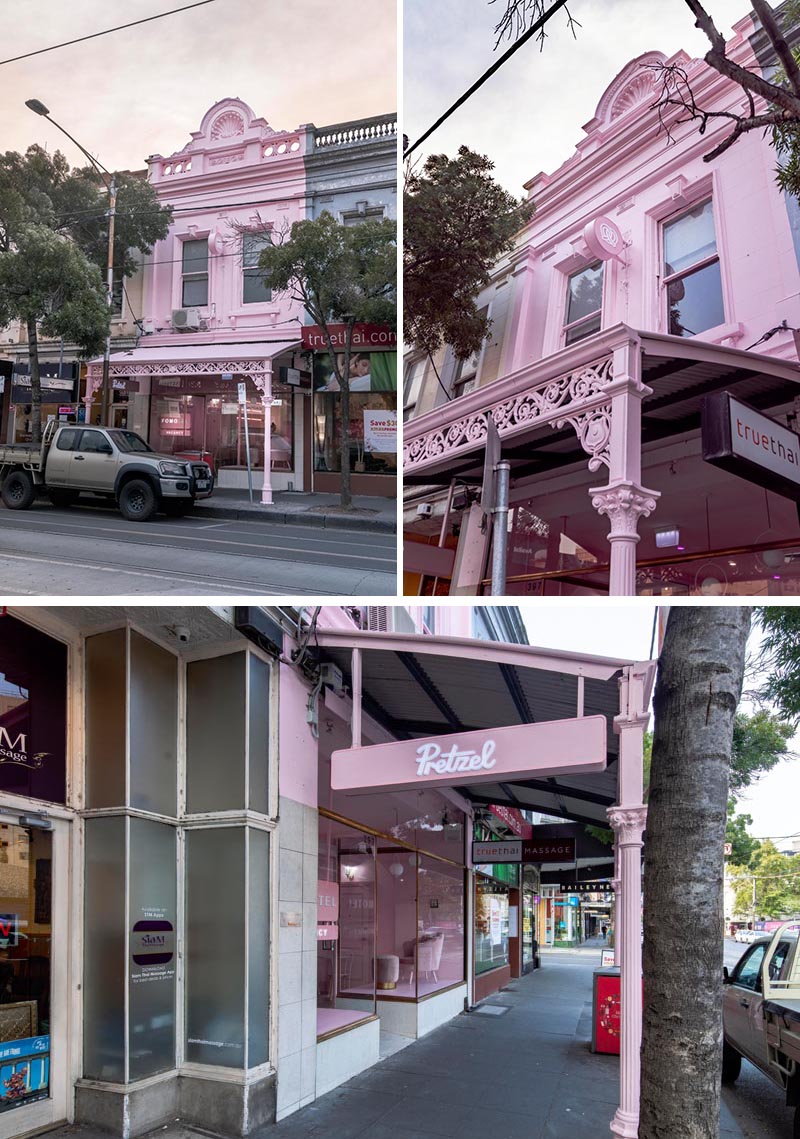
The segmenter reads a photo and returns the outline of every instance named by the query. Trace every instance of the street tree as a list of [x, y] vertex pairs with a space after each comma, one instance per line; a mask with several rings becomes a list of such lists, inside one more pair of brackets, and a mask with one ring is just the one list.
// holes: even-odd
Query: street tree
[[105, 339], [109, 317], [101, 274], [74, 243], [43, 225], [32, 224], [18, 228], [13, 248], [0, 253], [0, 328], [16, 318], [27, 328], [29, 346], [31, 393], [31, 433], [34, 444], [41, 439], [41, 390], [38, 351], [38, 335], [61, 337], [75, 343], [83, 357], [101, 351]]
[[465, 359], [480, 349], [489, 332], [491, 323], [476, 307], [477, 294], [490, 282], [490, 273], [498, 257], [512, 250], [516, 233], [534, 214], [533, 204], [516, 200], [492, 178], [493, 162], [462, 145], [455, 159], [442, 155], [429, 156], [420, 170], [408, 170], [404, 195], [403, 264], [404, 308], [404, 334], [406, 343], [432, 356], [443, 344], [450, 345], [457, 359]]
[[779, 852], [771, 841], [765, 841], [754, 851], [748, 865], [737, 872], [732, 873], [731, 878], [735, 893], [734, 909], [737, 915], [751, 915], [753, 919], [762, 918], [773, 919], [800, 915], [800, 869], [796, 856]]
[[747, 829], [753, 825], [753, 817], [747, 813], [740, 814], [736, 812], [736, 801], [733, 797], [728, 799], [725, 837], [725, 842], [730, 844], [732, 849], [729, 857], [729, 866], [744, 867], [749, 866], [753, 855], [760, 846], [759, 840], [752, 838]]
[[[31, 145], [24, 154], [11, 151], [0, 155], [0, 255], [19, 256], [24, 242], [29, 256], [39, 249], [48, 257], [41, 271], [49, 280], [50, 244], [44, 241], [31, 245], [31, 227], [38, 227], [71, 242], [87, 261], [105, 272], [108, 258], [108, 209], [107, 188], [99, 173], [90, 167], [71, 169], [64, 155], [58, 150], [51, 154], [38, 145]], [[139, 262], [135, 254], [148, 255], [155, 242], [167, 236], [172, 212], [170, 207], [161, 206], [154, 189], [144, 178], [125, 173], [117, 176], [117, 207], [115, 221], [114, 263], [116, 280], [121, 281], [135, 273]], [[32, 428], [40, 423], [41, 411], [37, 329], [32, 336], [28, 324], [28, 342], [32, 388]], [[13, 309], [13, 297], [0, 297], [0, 305]], [[91, 293], [85, 300], [90, 310], [93, 304]], [[90, 280], [82, 271], [75, 280]], [[102, 351], [102, 342], [91, 351]], [[50, 336], [42, 327], [39, 332]]]
[[796, 726], [800, 721], [800, 608], [784, 606], [760, 607], [756, 612], [756, 619], [764, 635], [757, 664], [764, 670], [765, 676], [759, 695], [774, 706], [778, 714]]
[[761, 776], [771, 770], [782, 760], [792, 756], [788, 744], [794, 733], [794, 725], [780, 715], [766, 708], [760, 708], [752, 713], [737, 712], [734, 723], [730, 781], [730, 790], [736, 797]]
[[749, 606], [721, 607], [678, 607], [670, 610], [654, 696], [655, 723], [648, 803], [644, 901], [644, 999], [640, 1139], [717, 1139], [719, 1132], [722, 1031], [720, 995], [723, 963], [722, 891], [724, 842], [734, 721], [741, 690], [750, 614]]
[[[288, 293], [322, 329], [341, 399], [341, 430], [340, 449], [341, 483], [340, 502], [343, 509], [351, 509], [350, 363], [355, 326], [361, 322], [396, 326], [396, 223], [388, 219], [367, 221], [355, 226], [342, 226], [325, 210], [318, 219], [295, 222], [289, 234], [276, 235], [260, 256], [260, 266], [274, 291]], [[341, 351], [334, 343], [332, 328], [333, 324], [344, 324], [345, 332]]]

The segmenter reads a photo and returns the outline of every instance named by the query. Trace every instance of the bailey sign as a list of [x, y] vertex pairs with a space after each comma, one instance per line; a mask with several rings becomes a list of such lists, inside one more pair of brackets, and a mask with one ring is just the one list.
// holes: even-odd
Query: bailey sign
[[539, 722], [489, 730], [483, 730], [335, 751], [332, 756], [331, 785], [334, 790], [377, 789], [402, 789], [423, 786], [442, 787], [503, 781], [548, 775], [602, 772], [606, 765], [606, 720], [602, 715], [575, 719]]

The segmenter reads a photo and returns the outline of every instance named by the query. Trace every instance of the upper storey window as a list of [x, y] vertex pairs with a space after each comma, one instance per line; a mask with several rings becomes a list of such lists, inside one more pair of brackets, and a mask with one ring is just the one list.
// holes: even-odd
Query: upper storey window
[[272, 291], [266, 281], [263, 270], [259, 266], [259, 258], [261, 253], [270, 243], [270, 235], [263, 233], [244, 233], [242, 240], [243, 287], [242, 298], [244, 304], [269, 302], [272, 298]]
[[207, 306], [208, 302], [208, 240], [204, 238], [200, 240], [187, 240], [182, 243], [182, 306], [187, 307]]
[[600, 261], [571, 275], [568, 279], [567, 297], [564, 327], [564, 344], [570, 345], [600, 330], [602, 315], [604, 264]]
[[668, 330], [671, 334], [688, 337], [725, 323], [720, 266], [715, 233], [712, 200], [708, 199], [663, 225], [664, 281], [666, 286]]

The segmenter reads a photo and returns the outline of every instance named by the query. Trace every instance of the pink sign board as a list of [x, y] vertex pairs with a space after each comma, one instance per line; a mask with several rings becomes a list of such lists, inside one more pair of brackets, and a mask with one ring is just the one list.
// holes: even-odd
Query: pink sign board
[[624, 247], [624, 242], [621, 232], [614, 222], [602, 215], [586, 225], [583, 235], [584, 241], [592, 253], [601, 260], [617, 259], [621, 261]]
[[318, 880], [318, 940], [334, 941], [338, 939], [339, 897], [339, 883]]
[[526, 823], [519, 809], [500, 804], [489, 806], [489, 811], [502, 821], [515, 833], [521, 837], [530, 837], [531, 828], [530, 824]]
[[379, 789], [410, 789], [422, 787], [444, 787], [503, 781], [549, 775], [602, 772], [606, 766], [606, 719], [600, 715], [575, 719], [541, 722], [495, 729], [466, 732], [336, 751], [332, 754], [331, 785], [334, 790]]

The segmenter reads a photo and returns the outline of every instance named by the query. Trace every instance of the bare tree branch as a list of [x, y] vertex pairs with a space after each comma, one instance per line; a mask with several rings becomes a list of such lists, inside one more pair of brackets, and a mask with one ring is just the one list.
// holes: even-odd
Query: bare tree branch
[[[507, 0], [505, 12], [495, 28], [496, 39], [495, 50], [504, 39], [515, 39], [525, 33], [529, 25], [545, 17], [548, 11], [546, 0]], [[576, 38], [576, 28], [581, 27], [580, 23], [572, 16], [568, 8], [565, 8], [568, 28]], [[541, 50], [547, 37], [544, 24], [537, 35]], [[489, 0], [490, 5], [498, 0]]]
[[779, 27], [771, 7], [765, 0], [751, 0], [755, 12], [771, 42], [788, 80], [795, 94], [800, 96], [800, 70], [792, 52]]

